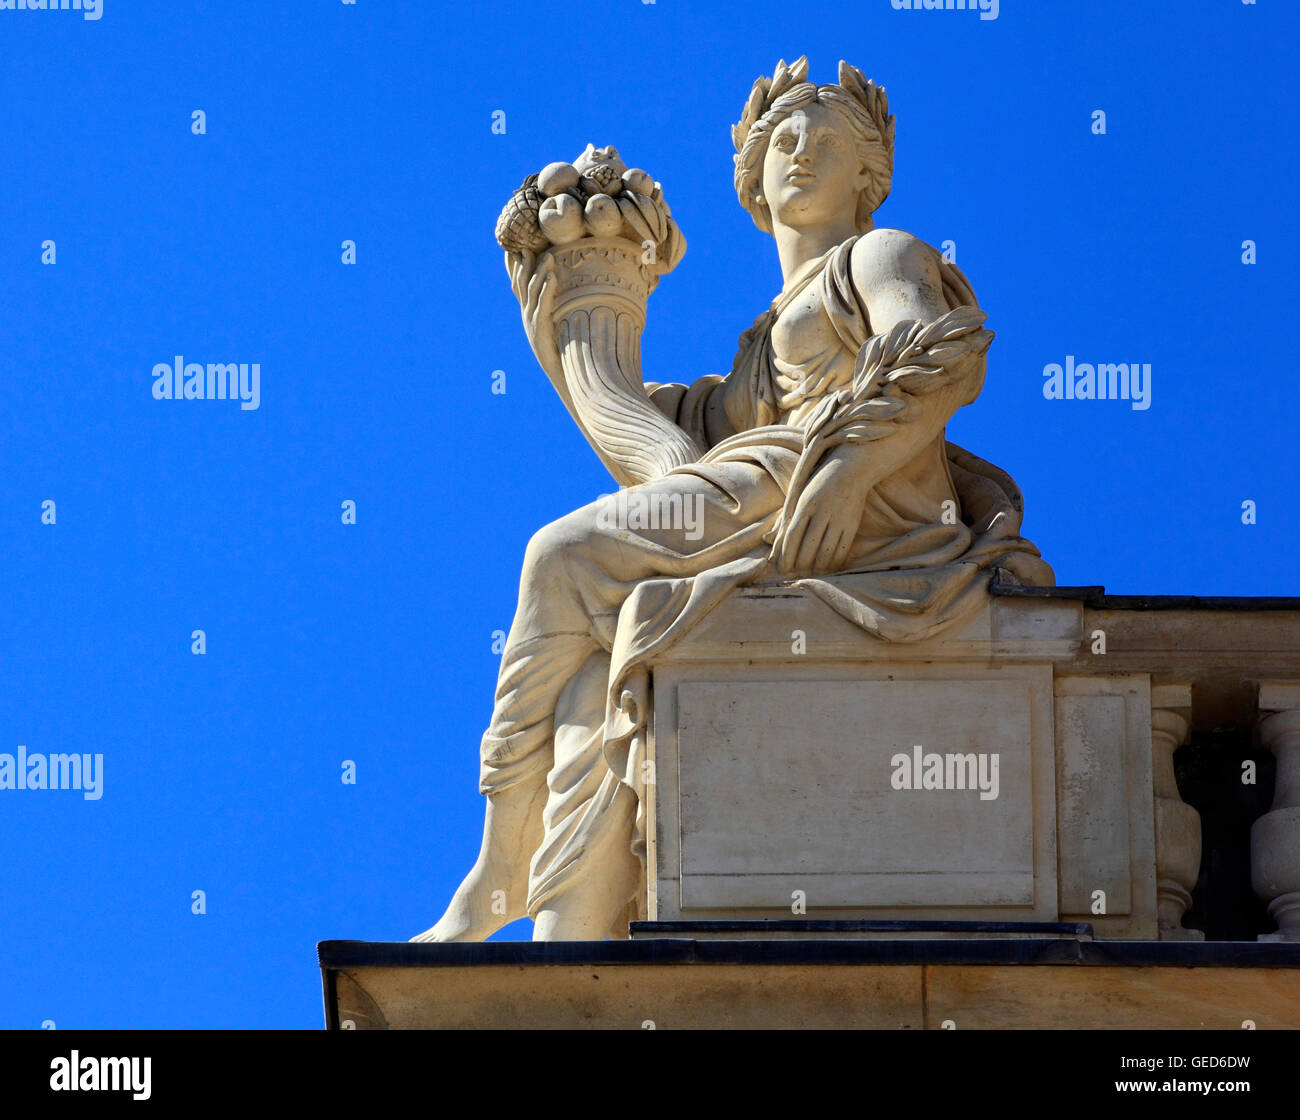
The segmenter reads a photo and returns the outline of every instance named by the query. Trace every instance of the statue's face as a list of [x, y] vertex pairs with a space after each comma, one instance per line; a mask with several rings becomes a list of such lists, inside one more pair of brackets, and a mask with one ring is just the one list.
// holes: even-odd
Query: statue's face
[[817, 102], [796, 111], [775, 129], [769, 143], [763, 166], [763, 192], [774, 221], [792, 227], [805, 227], [855, 216], [859, 195], [869, 182], [869, 175], [856, 153], [849, 124], [837, 113]]

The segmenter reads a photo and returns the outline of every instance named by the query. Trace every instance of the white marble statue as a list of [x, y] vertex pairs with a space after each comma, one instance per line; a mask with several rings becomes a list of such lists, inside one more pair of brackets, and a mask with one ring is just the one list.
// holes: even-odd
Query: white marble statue
[[900, 230], [873, 228], [873, 214], [890, 192], [895, 127], [884, 90], [841, 61], [837, 85], [812, 85], [803, 58], [756, 82], [733, 134], [738, 200], [775, 243], [785, 286], [743, 336], [731, 372], [685, 385], [642, 382], [639, 347], [647, 296], [686, 248], [657, 183], [606, 147], [530, 177], [507, 205], [497, 232], [533, 351], [582, 431], [623, 488], [618, 497], [590, 504], [536, 532], [524, 558], [517, 612], [504, 650], [492, 718], [481, 744], [481, 788], [488, 802], [481, 853], [438, 923], [414, 940], [479, 940], [525, 914], [535, 920], [534, 939], [622, 938], [644, 905], [644, 800], [650, 663], [738, 586], [793, 580], [881, 641], [917, 641], [948, 628], [983, 601], [990, 576], [1050, 586], [1053, 573], [1021, 534], [1021, 495], [1006, 473], [945, 440], [947, 419], [980, 393], [991, 334], [965, 276], [930, 246]]

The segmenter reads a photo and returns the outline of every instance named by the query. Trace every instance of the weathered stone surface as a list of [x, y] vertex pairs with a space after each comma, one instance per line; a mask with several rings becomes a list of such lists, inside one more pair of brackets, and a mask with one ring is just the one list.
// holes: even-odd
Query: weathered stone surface
[[[813, 910], [949, 907], [1035, 907], [1030, 680], [752, 680], [732, 676], [712, 682], [684, 681], [677, 685], [681, 912], [738, 907], [789, 913], [796, 891]], [[923, 789], [926, 757], [945, 766], [935, 777], [960, 788]], [[911, 773], [919, 752], [923, 772]]]
[[493, 943], [476, 947], [322, 943], [327, 1025], [333, 1029], [969, 1029], [1100, 1030], [1300, 1028], [1300, 946], [1241, 943], [1234, 946], [1058, 940], [958, 942], [647, 941], [556, 945], [543, 955], [527, 944]]

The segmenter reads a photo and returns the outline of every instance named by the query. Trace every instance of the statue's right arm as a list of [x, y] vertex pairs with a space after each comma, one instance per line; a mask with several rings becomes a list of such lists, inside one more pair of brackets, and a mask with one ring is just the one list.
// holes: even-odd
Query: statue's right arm
[[687, 385], [679, 383], [658, 384], [648, 381], [645, 386], [650, 400], [668, 419], [682, 429], [703, 448], [710, 448], [737, 432], [727, 414], [725, 404], [728, 388], [727, 383], [733, 376], [706, 375]]
[[506, 251], [505, 263], [515, 297], [519, 303], [524, 330], [538, 363], [546, 374], [578, 429], [593, 447], [597, 446], [577, 410], [565, 376], [554, 326], [554, 296], [555, 286], [553, 261], [549, 257], [539, 265], [534, 254], [525, 250], [523, 254]]
[[[668, 407], [646, 408], [649, 386], [642, 387], [647, 396], [637, 401], [635, 388], [606, 385], [608, 417], [597, 398], [594, 413], [591, 399], [575, 402], [560, 352], [554, 314], [556, 281], [554, 259], [548, 255], [539, 262], [532, 253], [506, 253], [505, 263], [521, 313], [524, 329], [539, 365], [547, 375], [577, 427], [622, 486], [647, 481], [684, 462], [694, 461], [708, 445], [707, 432], [719, 430], [716, 421], [710, 424], [702, 411], [699, 424], [693, 428], [682, 426]], [[625, 436], [640, 429], [646, 430], [642, 446], [629, 449]], [[667, 417], [678, 430], [663, 430], [663, 425], [646, 423], [657, 411]], [[619, 438], [616, 446], [607, 445], [611, 431]], [[685, 386], [682, 399], [674, 400], [673, 405], [684, 403]]]

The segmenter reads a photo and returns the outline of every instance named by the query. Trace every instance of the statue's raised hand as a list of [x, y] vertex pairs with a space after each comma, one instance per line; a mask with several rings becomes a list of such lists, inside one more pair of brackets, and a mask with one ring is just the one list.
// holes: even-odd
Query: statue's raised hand
[[[536, 357], [576, 424], [621, 486], [654, 480], [679, 466], [698, 460], [703, 453], [689, 434], [663, 414], [648, 398], [640, 367], [638, 342], [643, 324], [643, 305], [653, 283], [636, 242], [592, 236], [587, 241], [543, 252], [540, 260], [529, 247], [507, 248], [505, 261], [526, 333]], [[566, 295], [557, 323], [556, 307], [562, 276]]]
[[525, 250], [521, 252], [505, 252], [505, 264], [510, 277], [513, 291], [520, 305], [524, 330], [540, 366], [557, 385], [563, 385], [563, 374], [553, 314], [555, 282], [553, 258], [547, 256], [539, 267], [535, 253]]

